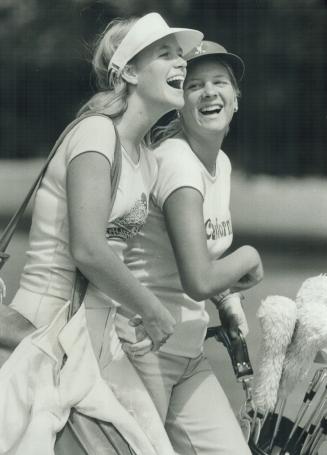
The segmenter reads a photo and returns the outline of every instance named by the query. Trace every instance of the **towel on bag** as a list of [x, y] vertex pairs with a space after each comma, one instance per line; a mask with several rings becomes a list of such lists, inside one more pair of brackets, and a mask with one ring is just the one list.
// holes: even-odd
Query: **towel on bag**
[[[34, 332], [22, 341], [0, 370], [0, 453], [4, 455], [53, 455], [56, 434], [66, 425], [72, 407], [84, 415], [112, 423], [125, 438], [137, 455], [174, 455], [173, 450], [151, 400], [142, 403], [142, 411], [134, 412], [134, 416], [141, 419], [141, 426], [137, 421], [119, 401], [101, 374], [98, 362], [94, 354], [87, 326], [84, 303], [67, 325], [66, 318], [69, 301], [58, 313], [51, 324]], [[138, 388], [131, 393], [137, 393], [142, 390], [144, 398], [148, 394], [132, 366], [123, 359], [124, 366], [128, 371], [130, 384]], [[142, 420], [145, 405], [147, 409], [146, 416], [152, 415], [155, 425], [147, 429]], [[66, 359], [62, 369], [64, 354]], [[121, 370], [122, 379], [125, 373]], [[131, 378], [135, 374], [135, 382]]]

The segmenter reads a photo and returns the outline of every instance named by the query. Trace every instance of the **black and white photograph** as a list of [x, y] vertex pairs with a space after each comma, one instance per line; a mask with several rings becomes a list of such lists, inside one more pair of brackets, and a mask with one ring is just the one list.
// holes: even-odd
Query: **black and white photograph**
[[0, 455], [327, 455], [327, 0], [0, 0]]

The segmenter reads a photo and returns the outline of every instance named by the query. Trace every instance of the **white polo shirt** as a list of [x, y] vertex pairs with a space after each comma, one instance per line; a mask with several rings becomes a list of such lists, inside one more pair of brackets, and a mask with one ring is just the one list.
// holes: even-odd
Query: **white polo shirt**
[[[93, 115], [80, 121], [68, 134], [52, 159], [36, 195], [26, 263], [20, 282], [20, 287], [11, 305], [38, 326], [49, 323], [58, 309], [70, 297], [75, 270], [75, 266], [69, 251], [69, 232], [67, 208], [67, 194], [66, 181], [68, 165], [74, 157], [89, 151], [99, 152], [112, 164], [114, 156], [114, 150], [111, 145], [112, 141], [112, 129], [109, 128], [111, 120], [102, 116]], [[108, 221], [107, 234], [108, 242], [123, 261], [123, 251], [126, 247], [126, 239], [133, 237], [141, 228], [147, 219], [149, 195], [157, 175], [157, 165], [151, 152], [142, 146], [138, 163], [134, 163], [122, 147], [122, 168], [115, 202]], [[105, 300], [110, 298], [99, 291], [99, 298]]]
[[[154, 151], [158, 166], [158, 176], [150, 203], [150, 209], [147, 222], [139, 235], [127, 241], [128, 247], [124, 256], [124, 261], [136, 277], [141, 283], [149, 288], [161, 301], [176, 319], [177, 323], [174, 333], [160, 350], [165, 352], [190, 357], [195, 357], [201, 353], [209, 317], [205, 309], [205, 301], [194, 301], [183, 291], [174, 254], [166, 228], [162, 208], [169, 195], [178, 188], [190, 187], [199, 191], [203, 197], [203, 203], [204, 223], [207, 236], [207, 245], [211, 259], [218, 259], [231, 244], [233, 236], [229, 205], [230, 201], [230, 182], [231, 166], [228, 157], [220, 150], [217, 157], [215, 176], [210, 175], [202, 163], [193, 152], [187, 142], [178, 138], [172, 138], [165, 141]], [[117, 317], [116, 324], [119, 335], [128, 339], [133, 329], [128, 326], [125, 319]], [[185, 224], [185, 230], [189, 227]]]

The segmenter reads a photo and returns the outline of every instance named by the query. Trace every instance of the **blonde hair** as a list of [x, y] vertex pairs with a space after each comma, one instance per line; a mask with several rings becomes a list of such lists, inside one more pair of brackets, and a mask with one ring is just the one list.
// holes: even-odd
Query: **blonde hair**
[[96, 43], [94, 54], [92, 61], [93, 70], [96, 80], [96, 84], [98, 91], [82, 106], [77, 115], [78, 116], [88, 112], [101, 113], [108, 115], [112, 118], [120, 116], [124, 113], [127, 107], [128, 83], [118, 74], [116, 70], [112, 69], [108, 73], [108, 68], [111, 58], [121, 42], [133, 25], [137, 22], [138, 18], [130, 18], [128, 19], [116, 19], [110, 22], [104, 31], [99, 37]]
[[183, 130], [182, 120], [180, 114], [176, 112], [175, 116], [167, 125], [159, 126], [154, 126], [151, 132], [150, 137], [150, 143], [153, 147], [157, 147], [160, 143], [169, 138], [173, 137]]
[[[177, 111], [175, 117], [167, 125], [161, 126], [155, 126], [151, 132], [151, 145], [156, 148], [160, 143], [169, 138], [173, 137], [183, 130], [183, 122], [182, 115]], [[212, 58], [217, 61], [225, 67], [227, 71], [229, 76], [237, 98], [241, 97], [241, 94], [237, 80], [234, 73], [232, 69], [224, 59], [214, 55], [209, 55], [205, 58]], [[193, 62], [188, 63], [188, 74], [189, 72]], [[227, 135], [229, 128], [229, 126], [225, 134]], [[195, 59], [194, 63], [199, 63]]]

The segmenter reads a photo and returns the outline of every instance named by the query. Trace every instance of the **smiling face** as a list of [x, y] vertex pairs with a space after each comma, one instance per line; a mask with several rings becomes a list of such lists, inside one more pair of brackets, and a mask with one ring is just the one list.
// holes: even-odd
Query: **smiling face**
[[186, 63], [182, 56], [182, 50], [174, 36], [170, 35], [155, 42], [139, 53], [133, 60], [132, 64], [135, 70], [136, 78], [136, 82], [135, 86], [140, 96], [154, 107], [157, 105], [164, 113], [174, 109], [179, 109], [184, 105], [183, 89], [183, 85], [186, 74]]
[[184, 84], [184, 93], [185, 103], [184, 107], [181, 111], [185, 129], [192, 133], [192, 131], [201, 134], [205, 132], [212, 131], [225, 134], [227, 132], [234, 113], [237, 108], [237, 102], [236, 89], [233, 85], [230, 73], [226, 66], [213, 56], [207, 58], [200, 58], [192, 62], [188, 69], [187, 77]]

